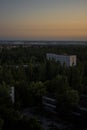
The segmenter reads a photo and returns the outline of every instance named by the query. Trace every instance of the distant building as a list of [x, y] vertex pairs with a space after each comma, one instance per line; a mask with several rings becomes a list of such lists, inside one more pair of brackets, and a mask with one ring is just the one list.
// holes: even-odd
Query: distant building
[[76, 55], [68, 55], [70, 56], [66, 55], [60, 55], [49, 53], [46, 54], [48, 60], [55, 60], [56, 62], [59, 61], [61, 65], [65, 64], [67, 67], [72, 66], [76, 66]]
[[10, 96], [13, 104], [15, 101], [15, 96], [14, 91], [14, 87], [10, 87]]

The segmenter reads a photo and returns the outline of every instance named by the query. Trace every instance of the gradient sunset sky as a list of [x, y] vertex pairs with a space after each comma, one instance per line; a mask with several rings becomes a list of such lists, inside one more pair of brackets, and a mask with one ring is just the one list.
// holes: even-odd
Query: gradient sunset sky
[[0, 39], [3, 40], [19, 40], [17, 39], [24, 40], [87, 40], [87, 0], [0, 0]]

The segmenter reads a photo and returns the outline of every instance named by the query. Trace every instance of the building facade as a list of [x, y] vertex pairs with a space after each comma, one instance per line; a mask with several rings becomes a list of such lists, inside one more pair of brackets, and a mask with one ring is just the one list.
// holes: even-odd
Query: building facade
[[44, 109], [48, 110], [49, 111], [54, 113], [55, 111], [56, 113], [56, 103], [55, 99], [50, 98], [46, 96], [43, 96], [42, 98], [42, 102]]
[[49, 53], [47, 53], [46, 56], [48, 60], [55, 60], [56, 62], [60, 62], [61, 65], [64, 65], [64, 63], [67, 67], [72, 66], [76, 66], [76, 55], [68, 55], [70, 56], [66, 55], [60, 55]]
[[10, 87], [10, 96], [13, 104], [15, 102], [15, 98], [14, 87]]

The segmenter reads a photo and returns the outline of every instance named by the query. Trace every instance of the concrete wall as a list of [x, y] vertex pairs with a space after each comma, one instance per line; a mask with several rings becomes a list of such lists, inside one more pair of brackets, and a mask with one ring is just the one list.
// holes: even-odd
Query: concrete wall
[[46, 55], [48, 60], [55, 60], [56, 62], [59, 61], [61, 65], [65, 64], [67, 67], [71, 66], [75, 66], [76, 64], [76, 56], [74, 55], [69, 55], [71, 56], [65, 55], [58, 55], [50, 53], [46, 53], [48, 54]]

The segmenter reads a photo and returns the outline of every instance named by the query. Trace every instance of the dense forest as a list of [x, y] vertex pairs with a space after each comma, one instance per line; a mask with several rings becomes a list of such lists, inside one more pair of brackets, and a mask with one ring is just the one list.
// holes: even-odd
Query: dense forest
[[[80, 103], [80, 99], [81, 95], [87, 95], [87, 46], [73, 45], [69, 45], [63, 46], [65, 45], [51, 46], [40, 46], [42, 45], [35, 46], [25, 47], [21, 45], [14, 48], [5, 46], [4, 47], [0, 49], [0, 129], [3, 130], [10, 129], [8, 130], [23, 129], [37, 130], [42, 130], [42, 128], [40, 124], [37, 120], [32, 118], [28, 119], [27, 117], [22, 116], [21, 111], [25, 108], [36, 106], [42, 107], [42, 97], [45, 95], [56, 99], [57, 103], [57, 107], [56, 110], [59, 114], [61, 112], [60, 117], [67, 115], [65, 114], [69, 115], [72, 111], [78, 107]], [[76, 55], [77, 57], [77, 66], [67, 67], [65, 65], [61, 66], [62, 65], [58, 62], [53, 61], [55, 60], [47, 60], [46, 55], [48, 53], [52, 53], [66, 55], [64, 54], [71, 55]], [[15, 89], [15, 102], [13, 105], [9, 94], [9, 90], [13, 85]], [[82, 121], [85, 119], [81, 120]]]

